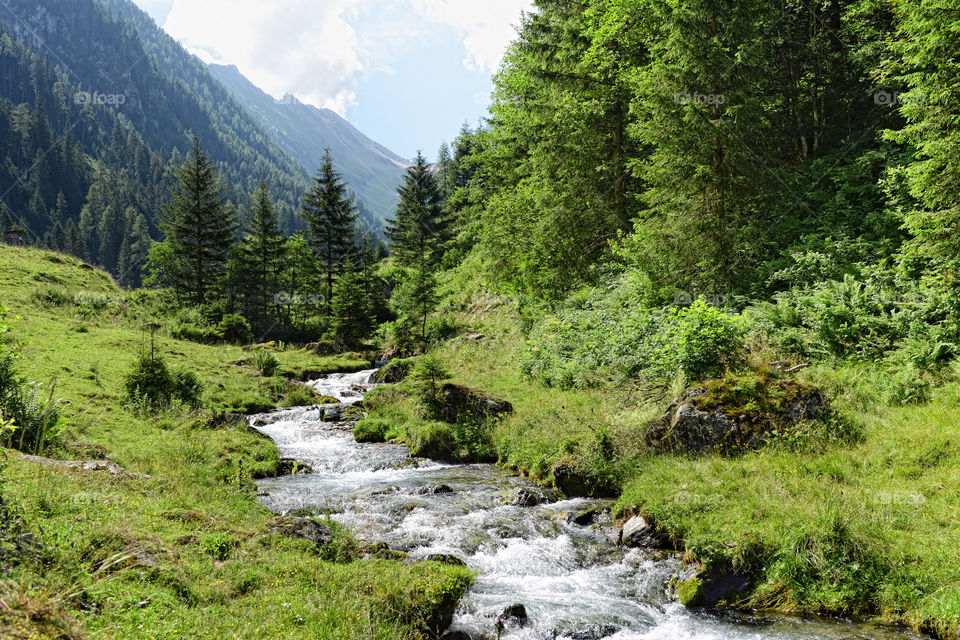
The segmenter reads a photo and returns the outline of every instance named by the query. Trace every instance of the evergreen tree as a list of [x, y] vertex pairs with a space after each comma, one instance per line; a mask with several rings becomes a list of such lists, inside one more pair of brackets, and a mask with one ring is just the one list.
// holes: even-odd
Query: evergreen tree
[[131, 208], [127, 208], [121, 215], [116, 206], [110, 205], [103, 210], [98, 226], [98, 236], [100, 244], [97, 254], [97, 263], [114, 275], [118, 274], [117, 268], [120, 249], [125, 236], [124, 232], [126, 227], [125, 220], [129, 220], [136, 212]]
[[331, 328], [337, 341], [345, 345], [353, 347], [357, 346], [372, 333], [374, 322], [370, 301], [363, 271], [356, 269], [349, 268], [338, 278], [336, 291], [332, 303], [332, 315]]
[[307, 235], [311, 247], [318, 257], [325, 284], [325, 303], [327, 315], [330, 315], [335, 280], [354, 249], [353, 238], [357, 214], [353, 201], [348, 195], [348, 189], [336, 170], [328, 149], [324, 156], [323, 163], [314, 179], [314, 184], [304, 197], [301, 215], [308, 225]]
[[235, 244], [238, 225], [236, 211], [229, 203], [226, 196], [227, 190], [209, 159], [202, 150], [199, 139], [195, 137], [190, 156], [176, 172], [178, 183], [171, 189], [171, 201], [164, 210], [160, 226], [167, 236], [164, 242], [171, 250], [156, 254], [166, 258], [161, 265], [151, 261], [152, 269], [165, 271], [163, 278], [171, 283], [178, 297], [195, 305], [203, 305], [213, 300], [226, 269], [230, 249]]
[[894, 44], [894, 52], [904, 63], [902, 81], [908, 90], [899, 96], [900, 110], [908, 123], [901, 130], [888, 132], [888, 137], [896, 142], [911, 145], [916, 149], [915, 160], [907, 164], [905, 171], [910, 192], [918, 204], [906, 214], [906, 226], [914, 236], [910, 244], [911, 253], [929, 260], [929, 270], [937, 279], [955, 288], [960, 274], [960, 128], [956, 125], [960, 119], [960, 43], [955, 35], [960, 27], [960, 0], [910, 2], [898, 0], [894, 4], [901, 20], [898, 36]]
[[130, 209], [131, 214], [127, 221], [123, 242], [120, 249], [117, 268], [118, 276], [118, 281], [122, 286], [132, 289], [140, 286], [142, 282], [142, 273], [153, 244], [146, 219], [143, 215]]
[[280, 318], [275, 299], [280, 290], [280, 279], [284, 269], [285, 241], [280, 225], [279, 217], [272, 200], [270, 189], [266, 183], [261, 183], [253, 195], [247, 232], [240, 244], [230, 278], [235, 297], [243, 301], [241, 305], [245, 316], [258, 333], [266, 332]]
[[437, 155], [437, 160], [435, 164], [435, 172], [439, 189], [443, 200], [447, 201], [454, 191], [456, 178], [455, 173], [456, 169], [449, 145], [444, 141], [441, 145]]
[[436, 266], [442, 258], [447, 242], [450, 225], [450, 219], [443, 207], [443, 198], [435, 176], [422, 154], [418, 153], [415, 163], [407, 171], [403, 183], [398, 189], [400, 199], [394, 220], [388, 222], [386, 234], [390, 242], [391, 252], [397, 257], [400, 264], [424, 271]]
[[410, 270], [400, 286], [395, 289], [390, 301], [390, 306], [399, 317], [398, 321], [402, 338], [417, 338], [421, 349], [425, 350], [427, 346], [427, 323], [429, 315], [435, 310], [439, 300], [436, 289], [437, 285], [435, 276], [428, 270], [417, 268]]

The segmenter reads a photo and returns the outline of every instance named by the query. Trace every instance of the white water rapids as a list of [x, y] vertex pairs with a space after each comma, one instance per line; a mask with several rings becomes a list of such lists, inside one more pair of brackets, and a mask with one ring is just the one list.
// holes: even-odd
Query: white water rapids
[[[264, 503], [276, 512], [305, 511], [330, 514], [333, 519], [350, 528], [362, 542], [384, 543], [417, 559], [434, 553], [455, 554], [477, 573], [476, 581], [462, 600], [452, 627], [478, 637], [495, 637], [495, 618], [509, 605], [522, 602], [530, 619], [524, 625], [508, 624], [502, 640], [628, 640], [651, 639], [677, 640], [762, 639], [768, 640], [861, 639], [882, 640], [913, 637], [900, 631], [836, 620], [721, 615], [690, 611], [672, 601], [667, 592], [669, 579], [682, 568], [677, 558], [656, 559], [651, 551], [617, 548], [616, 531], [607, 514], [590, 528], [566, 522], [568, 513], [607, 503], [576, 498], [533, 507], [510, 506], [510, 496], [519, 488], [534, 489], [528, 482], [492, 465], [450, 465], [412, 458], [406, 448], [390, 444], [357, 444], [347, 426], [325, 421], [326, 408], [294, 408], [254, 417], [253, 424], [275, 441], [283, 456], [307, 462], [314, 473], [259, 481]], [[319, 393], [353, 404], [368, 390], [371, 371], [335, 375], [311, 383]], [[439, 485], [446, 485], [452, 492], [435, 492]]]

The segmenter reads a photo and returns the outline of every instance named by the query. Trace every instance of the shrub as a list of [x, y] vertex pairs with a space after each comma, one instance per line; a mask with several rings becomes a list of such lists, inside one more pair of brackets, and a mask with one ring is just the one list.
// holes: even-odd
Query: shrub
[[131, 370], [126, 376], [124, 382], [125, 397], [130, 404], [156, 410], [169, 405], [173, 393], [174, 379], [162, 358], [143, 353], [138, 359]]
[[423, 393], [423, 400], [434, 410], [439, 407], [439, 384], [450, 377], [450, 373], [446, 368], [443, 363], [436, 355], [431, 353], [420, 357], [415, 362], [412, 373], [412, 377], [419, 382]]
[[280, 365], [279, 361], [272, 352], [264, 348], [259, 348], [254, 351], [254, 358], [256, 366], [262, 375], [266, 377], [271, 377], [275, 375]]
[[173, 373], [173, 382], [171, 391], [173, 397], [178, 399], [188, 406], [193, 409], [198, 409], [202, 404], [202, 395], [205, 387], [198, 377], [194, 372], [185, 370], [180, 370]]
[[218, 331], [226, 341], [234, 344], [247, 343], [252, 340], [252, 330], [248, 321], [241, 316], [234, 314], [225, 314], [218, 326]]
[[607, 380], [621, 381], [625, 379], [637, 378], [650, 382], [667, 383], [679, 375], [692, 379], [700, 379], [720, 374], [724, 369], [738, 364], [746, 326], [741, 317], [727, 313], [700, 300], [683, 309], [669, 308], [653, 311], [640, 307], [626, 307], [618, 296], [589, 303], [587, 309], [576, 309], [562, 316], [548, 319], [533, 331], [520, 358], [520, 367], [524, 374], [545, 384], [562, 388], [597, 386]]
[[194, 372], [182, 370], [171, 373], [162, 357], [142, 354], [124, 378], [124, 389], [126, 400], [131, 406], [150, 411], [157, 411], [167, 407], [175, 399], [194, 409], [199, 408], [204, 387], [198, 376]]
[[[49, 392], [44, 393], [41, 386], [22, 381], [3, 400], [0, 413], [7, 416], [6, 445], [27, 453], [39, 454], [57, 439], [63, 424], [59, 411], [59, 403], [55, 396], [55, 382], [51, 383]], [[13, 429], [8, 426], [12, 421]]]

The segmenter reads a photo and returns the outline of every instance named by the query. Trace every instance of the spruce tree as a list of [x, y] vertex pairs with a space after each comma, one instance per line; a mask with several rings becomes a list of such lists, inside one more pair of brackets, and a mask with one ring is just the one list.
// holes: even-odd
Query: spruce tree
[[337, 282], [336, 291], [332, 301], [332, 328], [335, 338], [344, 345], [353, 347], [357, 346], [371, 333], [374, 323], [370, 299], [367, 291], [363, 272], [358, 269], [349, 268], [341, 275]]
[[388, 222], [386, 234], [390, 242], [391, 250], [401, 265], [427, 270], [436, 266], [442, 258], [450, 225], [450, 220], [443, 208], [443, 197], [434, 174], [422, 154], [418, 153], [415, 163], [407, 171], [403, 183], [398, 189], [400, 199], [394, 220]]
[[235, 242], [238, 225], [236, 211], [227, 201], [226, 188], [212, 163], [202, 150], [199, 139], [195, 137], [190, 156], [176, 172], [178, 182], [171, 190], [171, 201], [163, 212], [160, 227], [168, 235], [164, 241], [171, 250], [155, 254], [171, 257], [160, 264], [151, 262], [155, 277], [158, 268], [167, 272], [163, 280], [171, 282], [178, 297], [196, 305], [202, 305], [211, 301], [225, 272], [230, 250]]
[[427, 342], [427, 323], [429, 315], [435, 310], [439, 300], [436, 290], [437, 285], [435, 277], [429, 270], [415, 268], [410, 271], [406, 279], [395, 289], [390, 301], [390, 306], [399, 317], [399, 324], [402, 332], [401, 338], [417, 337], [420, 344], [421, 349], [426, 350]]
[[323, 163], [314, 179], [314, 184], [305, 195], [300, 214], [307, 223], [307, 237], [312, 249], [318, 257], [325, 283], [325, 304], [328, 317], [331, 312], [331, 306], [334, 289], [334, 282], [354, 248], [353, 240], [356, 222], [358, 215], [352, 199], [349, 197], [347, 187], [334, 167], [333, 160], [328, 149], [324, 156]]
[[244, 314], [258, 332], [268, 331], [273, 323], [281, 318], [274, 301], [281, 288], [280, 278], [284, 268], [284, 260], [286, 252], [285, 239], [280, 226], [279, 216], [273, 202], [271, 192], [266, 182], [261, 182], [253, 196], [247, 232], [240, 244], [231, 280], [239, 298], [243, 300]]

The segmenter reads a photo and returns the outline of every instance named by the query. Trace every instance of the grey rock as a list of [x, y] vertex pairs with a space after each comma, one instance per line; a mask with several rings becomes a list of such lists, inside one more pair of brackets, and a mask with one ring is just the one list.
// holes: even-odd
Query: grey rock
[[273, 526], [271, 527], [271, 531], [292, 537], [304, 539], [313, 542], [319, 546], [327, 544], [333, 540], [334, 535], [329, 527], [314, 520], [309, 518], [297, 517], [282, 517], [276, 519]]
[[501, 614], [501, 618], [505, 620], [512, 620], [523, 624], [528, 618], [528, 617], [525, 607], [522, 603], [516, 603], [506, 607]]
[[482, 418], [490, 418], [514, 411], [511, 403], [504, 399], [486, 392], [451, 383], [445, 383], [441, 386], [440, 393], [443, 402], [440, 411], [441, 418], [445, 421], [452, 424], [456, 422], [461, 415], [466, 414]]
[[633, 516], [624, 525], [620, 535], [620, 542], [624, 545], [628, 547], [663, 548], [667, 546], [669, 541], [666, 536], [662, 534], [654, 524], [641, 516]]

